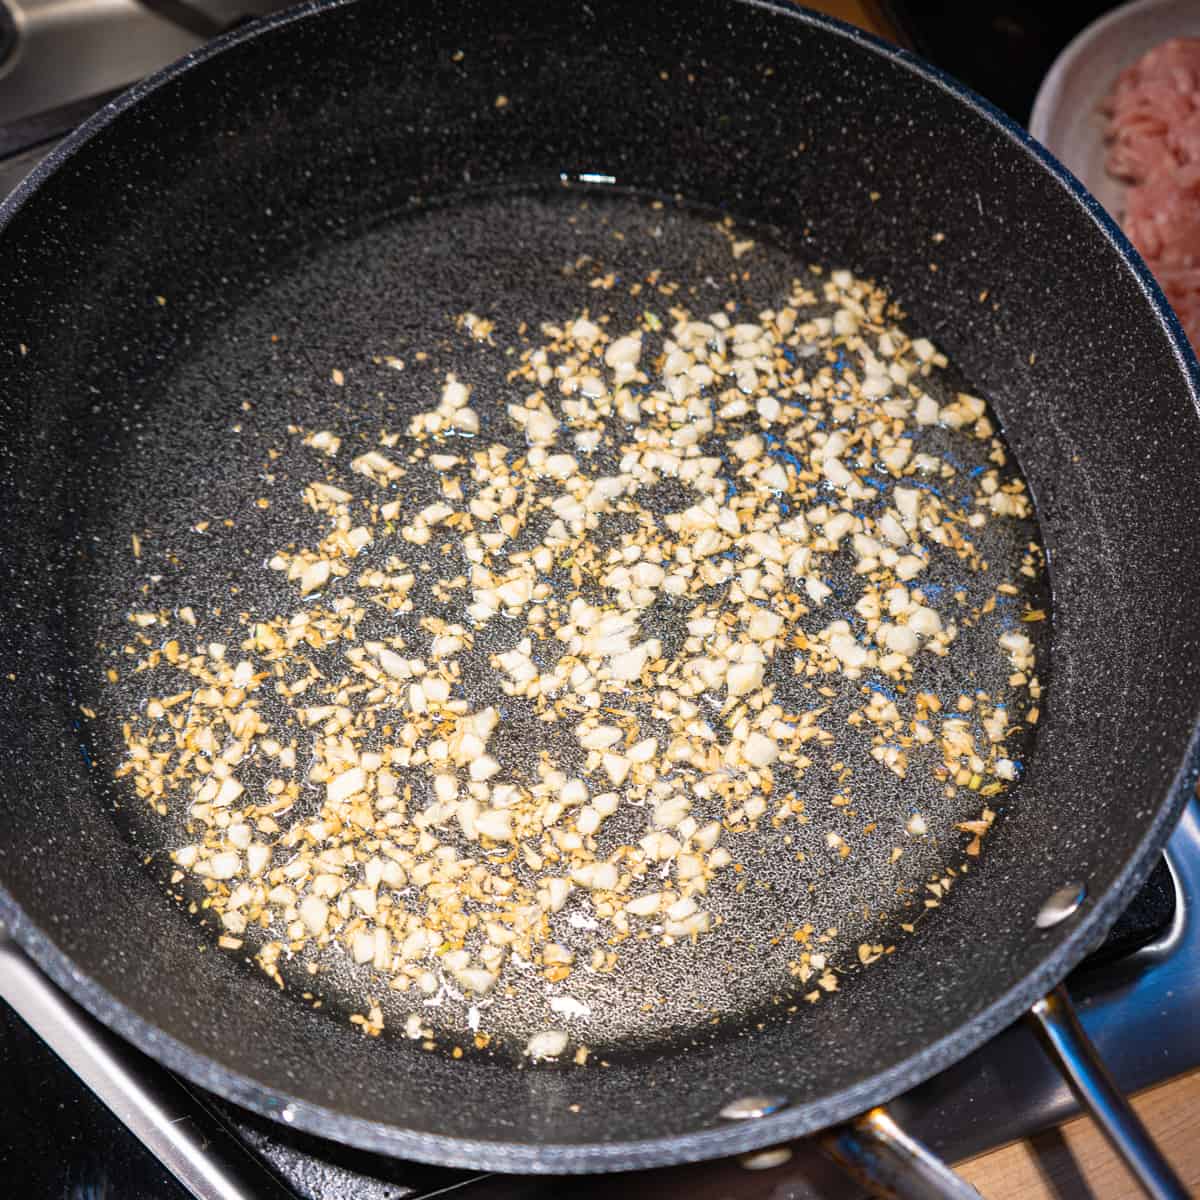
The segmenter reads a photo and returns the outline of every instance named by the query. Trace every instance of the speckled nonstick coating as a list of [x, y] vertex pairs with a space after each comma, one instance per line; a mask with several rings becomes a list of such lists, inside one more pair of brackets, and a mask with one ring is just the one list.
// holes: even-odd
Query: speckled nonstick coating
[[[363, 1], [307, 7], [239, 33], [142, 86], [90, 122], [0, 209], [0, 395], [3, 556], [0, 562], [0, 712], [0, 915], [45, 970], [115, 1029], [200, 1085], [330, 1138], [425, 1161], [554, 1172], [651, 1166], [741, 1151], [812, 1130], [902, 1091], [970, 1052], [1070, 969], [1099, 939], [1149, 870], [1194, 780], [1199, 633], [1187, 606], [1200, 529], [1191, 483], [1200, 472], [1195, 361], [1139, 261], [1097, 206], [1012, 126], [928, 68], [851, 30], [800, 12], [753, 4], [559, 7], [530, 2], [425, 6]], [[761, 1030], [730, 1028], [685, 1052], [644, 1047], [599, 1070], [515, 1070], [507, 1059], [449, 1059], [394, 1037], [366, 1040], [340, 1016], [295, 1004], [230, 956], [196, 952], [204, 936], [141, 865], [145, 847], [83, 741], [77, 716], [96, 662], [81, 618], [113, 582], [112, 547], [93, 541], [144, 495], [164, 507], [220, 491], [225, 455], [200, 474], [173, 469], [155, 413], [178, 423], [182, 442], [231, 423], [242, 398], [284, 422], [313, 402], [330, 358], [398, 343], [478, 279], [503, 294], [512, 244], [489, 260], [476, 230], [445, 274], [447, 293], [411, 295], [373, 309], [318, 278], [288, 289], [296, 263], [342, 244], [353, 257], [377, 230], [412, 220], [415, 203], [484, 188], [553, 186], [586, 172], [762, 223], [796, 254], [877, 276], [995, 406], [1037, 499], [1054, 584], [1053, 686], [1028, 774], [1005, 808], [978, 868], [898, 953], [845, 982], [840, 996]], [[1076, 919], [1048, 934], [1032, 922], [1044, 897], [1069, 879], [1086, 880], [1090, 897]], [[716, 1114], [731, 1097], [779, 1091], [793, 1100], [780, 1115], [725, 1125]], [[274, 313], [295, 359], [282, 369], [237, 332], [262, 329]], [[404, 288], [404, 265], [361, 258], [364, 295]]]

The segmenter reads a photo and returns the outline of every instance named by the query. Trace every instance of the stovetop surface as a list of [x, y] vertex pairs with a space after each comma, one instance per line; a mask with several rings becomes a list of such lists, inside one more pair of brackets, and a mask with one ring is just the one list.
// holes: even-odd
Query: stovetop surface
[[[822, 1161], [800, 1149], [788, 1166], [751, 1173], [733, 1164], [676, 1169], [650, 1177], [602, 1177], [585, 1182], [488, 1176], [397, 1161], [336, 1146], [204, 1097], [217, 1123], [267, 1162], [293, 1195], [304, 1200], [396, 1200], [452, 1194], [487, 1200], [556, 1196], [715, 1195], [737, 1173], [738, 1196], [825, 1197], [854, 1194]], [[186, 1193], [120, 1123], [6, 1005], [0, 1007], [0, 1194], [90, 1200], [185, 1200]], [[44, 0], [23, 0], [35, 44], [12, 51], [19, 61], [4, 63], [13, 23], [0, 22], [0, 194], [6, 190], [105, 93], [244, 18], [285, 6], [276, 0], [96, 0], [88, 19], [118, 23], [127, 42], [123, 58], [80, 78], [52, 104], [31, 80], [50, 62], [69, 63], [78, 46], [57, 51], [46, 19], [55, 6]], [[1037, 86], [1059, 48], [1111, 3], [979, 3], [879, 0], [884, 20], [916, 49], [1024, 121]], [[1182, 876], [1200, 872], [1200, 820], [1190, 811], [1173, 845], [1188, 861], [1159, 864], [1145, 888], [1100, 949], [1073, 978], [1072, 989], [1085, 1012], [1094, 1004], [1092, 1034], [1117, 1061], [1112, 1064], [1122, 1086], [1137, 1087], [1191, 1065], [1181, 1050], [1156, 1044], [1152, 1028], [1132, 1023], [1113, 998], [1128, 1004], [1146, 987], [1160, 988], [1184, 924], [1177, 904]], [[1031, 1037], [1018, 1026], [965, 1063], [898, 1101], [895, 1107], [917, 1134], [956, 1159], [1061, 1119], [1070, 1111], [1070, 1099], [1045, 1068]], [[1013, 1106], [1012, 1079], [1024, 1079], [1020, 1105]]]

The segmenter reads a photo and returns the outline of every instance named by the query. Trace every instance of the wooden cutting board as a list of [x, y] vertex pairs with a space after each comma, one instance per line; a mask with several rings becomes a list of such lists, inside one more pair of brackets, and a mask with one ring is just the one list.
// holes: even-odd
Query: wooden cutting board
[[[1114, 1200], [1137, 1197], [1141, 1195], [1134, 1181], [1090, 1119], [1081, 1117], [1053, 1130], [960, 1163], [958, 1170], [989, 1200]], [[1200, 1070], [1146, 1091], [1134, 1098], [1134, 1105], [1162, 1149], [1193, 1195], [1200, 1195]]]

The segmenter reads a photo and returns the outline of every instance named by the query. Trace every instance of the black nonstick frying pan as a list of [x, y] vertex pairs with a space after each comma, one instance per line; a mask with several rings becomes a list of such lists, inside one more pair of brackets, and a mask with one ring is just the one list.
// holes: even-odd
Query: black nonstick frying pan
[[[4, 499], [0, 574], [0, 914], [12, 938], [52, 980], [123, 1037], [203, 1088], [331, 1139], [414, 1159], [514, 1171], [579, 1172], [663, 1165], [744, 1151], [841, 1123], [953, 1064], [1037, 1002], [1100, 940], [1150, 870], [1196, 778], [1200, 635], [1189, 602], [1200, 543], [1200, 430], [1195, 359], [1140, 259], [1093, 201], [1014, 126], [933, 70], [844, 26], [774, 3], [358, 3], [315, 3], [240, 31], [132, 90], [71, 137], [0, 209], [0, 495]], [[798, 261], [840, 265], [880, 280], [993, 404], [1035, 496], [1053, 587], [1050, 688], [1028, 772], [1006, 801], [979, 862], [921, 931], [826, 1002], [765, 1023], [757, 1006], [694, 1046], [648, 1040], [602, 1069], [520, 1069], [504, 1056], [451, 1059], [398, 1036], [362, 1037], [334, 996], [320, 1011], [296, 1001], [235, 956], [197, 950], [212, 937], [164, 895], [153, 827], [113, 783], [103, 724], [79, 713], [96, 702], [111, 613], [155, 573], [170, 530], [202, 499], [215, 509], [249, 495], [267, 430], [326, 411], [328, 368], [442, 338], [453, 312], [541, 312], [568, 293], [561, 263], [596, 249], [540, 214], [537, 197], [583, 197], [589, 188], [667, 198], [668, 205], [735, 217]], [[222, 585], [255, 571], [236, 537], [203, 568]], [[669, 245], [680, 271], [705, 266], [685, 241]], [[345, 393], [366, 412], [376, 392], [352, 378]], [[128, 554], [130, 528], [146, 529], [146, 562]]]

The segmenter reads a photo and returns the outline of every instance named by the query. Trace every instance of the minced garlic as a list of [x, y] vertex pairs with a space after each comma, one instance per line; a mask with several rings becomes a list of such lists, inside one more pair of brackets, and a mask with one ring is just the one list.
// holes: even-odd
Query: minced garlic
[[[936, 561], [997, 580], [989, 605], [1018, 594], [1009, 577], [1034, 574], [1041, 552], [1032, 544], [1021, 563], [986, 564], [974, 535], [989, 523], [1028, 516], [1022, 480], [1010, 475], [983, 401], [963, 391], [939, 407], [925, 381], [945, 357], [886, 318], [882, 295], [844, 272], [833, 272], [817, 297], [799, 282], [778, 309], [733, 323], [724, 310], [699, 318], [681, 307], [621, 330], [597, 312], [543, 327], [544, 344], [521, 352], [506, 395], [478, 395], [470, 379], [448, 374], [425, 410], [368, 446], [351, 431], [299, 431], [292, 453], [316, 456], [303, 502], [311, 514], [312, 544], [278, 546], [265, 565], [292, 590], [287, 611], [255, 614], [192, 650], [199, 613], [130, 611], [131, 625], [168, 641], [143, 662], [146, 707], [124, 725], [127, 757], [118, 769], [151, 804], [186, 805], [194, 840], [174, 850], [175, 866], [200, 879], [231, 951], [250, 941], [260, 964], [282, 987], [285, 959], [333, 946], [397, 990], [470, 999], [474, 1016], [504, 990], [515, 963], [559, 984], [578, 971], [612, 971], [625, 939], [653, 936], [663, 948], [707, 935], [716, 925], [710, 895], [741, 887], [735, 847], [746, 831], [776, 829], [785, 855], [789, 823], [810, 820], [793, 789], [819, 758], [831, 768], [830, 811], [852, 816], [854, 775], [840, 760], [844, 740], [866, 738], [876, 786], [900, 787], [916, 771], [991, 798], [1020, 774], [1004, 744], [1020, 726], [1003, 695], [937, 695], [932, 673], [982, 614], [929, 582]], [[994, 464], [964, 479], [917, 434], [932, 430], [982, 443]], [[1033, 639], [1010, 628], [994, 650], [1011, 665], [1010, 685], [1040, 696]], [[791, 973], [819, 984], [809, 1000], [838, 988], [824, 955], [806, 952]], [[824, 833], [831, 865], [859, 854], [859, 836], [842, 824]], [[532, 1061], [563, 1055], [568, 1035], [544, 1030], [525, 1047]], [[995, 814], [983, 806], [980, 820], [959, 823], [973, 857]], [[494, 323], [467, 313], [459, 327], [489, 345], [501, 336]], [[470, 690], [483, 656], [498, 696], [484, 704]], [[781, 677], [809, 688], [805, 709], [779, 703]], [[927, 819], [915, 812], [886, 844], [894, 864], [896, 836], [926, 837]], [[831, 719], [832, 698], [862, 692], [845, 722]], [[571, 942], [571, 930], [601, 931], [615, 950]], [[383, 1016], [373, 1000], [356, 1023], [376, 1035]], [[886, 951], [872, 941], [856, 951], [865, 966]], [[527, 717], [514, 736], [502, 701]], [[431, 1037], [414, 1017], [407, 1036]], [[409, 483], [433, 477], [437, 495]], [[557, 919], [570, 904], [578, 924]]]

